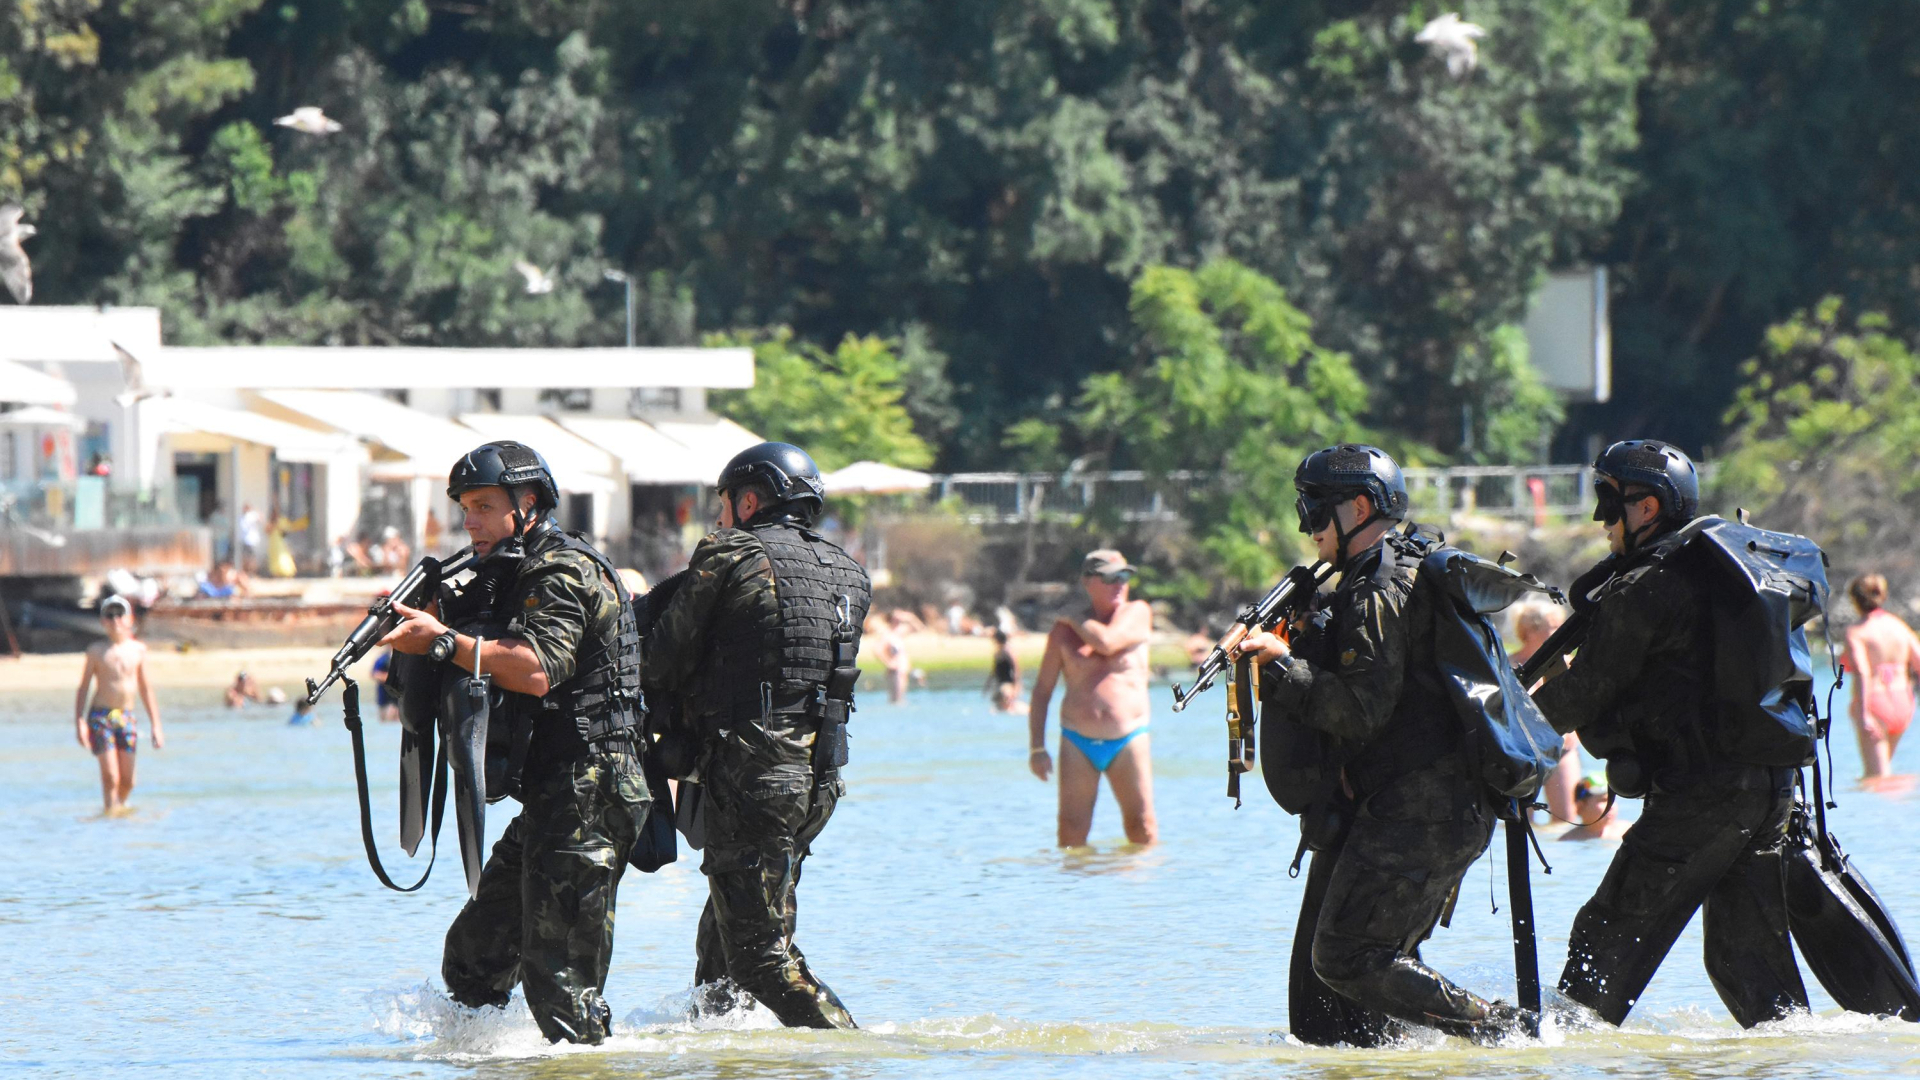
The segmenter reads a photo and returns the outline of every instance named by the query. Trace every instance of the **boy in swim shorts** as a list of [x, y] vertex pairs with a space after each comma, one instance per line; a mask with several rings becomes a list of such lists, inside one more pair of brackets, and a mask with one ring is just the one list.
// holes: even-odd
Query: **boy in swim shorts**
[[121, 596], [109, 596], [100, 604], [100, 622], [108, 640], [90, 645], [75, 701], [74, 723], [77, 741], [97, 757], [105, 815], [117, 816], [127, 811], [127, 800], [134, 782], [134, 761], [139, 741], [134, 712], [136, 695], [148, 714], [154, 749], [162, 749], [164, 744], [160, 712], [145, 669], [147, 646], [134, 638], [134, 622], [131, 605]]

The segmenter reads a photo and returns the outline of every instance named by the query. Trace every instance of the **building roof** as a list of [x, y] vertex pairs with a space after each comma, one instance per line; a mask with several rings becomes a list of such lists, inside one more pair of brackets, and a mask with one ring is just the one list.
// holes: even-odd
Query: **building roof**
[[712, 483], [724, 462], [714, 463], [710, 454], [700, 452], [665, 434], [652, 424], [638, 419], [588, 416], [562, 416], [555, 419], [562, 426], [608, 452], [619, 460], [629, 480], [634, 483], [664, 485]]
[[0, 359], [0, 402], [30, 405], [57, 406], [73, 406], [77, 396], [75, 388], [67, 381], [5, 359]]
[[532, 448], [546, 460], [554, 475], [557, 486], [563, 491], [611, 493], [624, 489], [616, 480], [622, 472], [612, 455], [543, 416], [495, 413], [461, 414], [460, 422], [480, 433], [482, 440], [514, 440]]
[[336, 390], [261, 390], [253, 394], [263, 405], [375, 444], [379, 450], [369, 468], [369, 476], [375, 480], [394, 481], [423, 477], [444, 479], [461, 456], [483, 440], [472, 429], [375, 394]]
[[119, 359], [115, 344], [137, 355], [158, 350], [161, 340], [160, 310], [152, 307], [130, 307], [56, 306], [11, 306], [0, 308], [0, 359], [46, 362], [84, 361], [111, 362]]
[[688, 447], [706, 463], [707, 467], [702, 482], [710, 484], [717, 479], [723, 467], [738, 453], [763, 441], [761, 437], [732, 420], [715, 417], [706, 419], [656, 419], [651, 422], [660, 432]]
[[366, 459], [365, 450], [351, 437], [316, 430], [247, 411], [225, 408], [194, 400], [175, 397], [159, 397], [140, 402], [139, 408], [162, 424], [174, 449], [221, 452], [237, 441], [272, 447], [276, 457], [288, 462], [327, 463], [346, 458]]
[[134, 353], [139, 363], [139, 378], [145, 387], [176, 389], [279, 389], [576, 388], [697, 387], [717, 389], [752, 387], [754, 367], [751, 351], [745, 348], [497, 348], [232, 346], [228, 347], [165, 347]]

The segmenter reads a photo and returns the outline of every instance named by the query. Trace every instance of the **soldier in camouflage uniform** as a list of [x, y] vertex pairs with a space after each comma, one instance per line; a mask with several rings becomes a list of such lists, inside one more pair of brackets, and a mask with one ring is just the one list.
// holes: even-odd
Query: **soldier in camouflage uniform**
[[855, 561], [808, 527], [823, 503], [817, 468], [798, 447], [770, 442], [741, 453], [721, 475], [721, 526], [697, 547], [683, 583], [661, 612], [647, 645], [647, 689], [677, 695], [705, 806], [705, 871], [711, 890], [698, 930], [696, 980], [706, 992], [701, 1000], [723, 1008], [734, 986], [756, 999], [788, 1026], [853, 1028], [854, 1021], [836, 996], [811, 970], [793, 940], [801, 865], [845, 790], [837, 769], [845, 762], [845, 718], [851, 707], [854, 659], [870, 599], [868, 577]]
[[1315, 848], [1294, 946], [1290, 1001], [1293, 1035], [1310, 1044], [1376, 1045], [1391, 1036], [1389, 1017], [1480, 1040], [1494, 1039], [1531, 1021], [1518, 1009], [1468, 992], [1420, 960], [1419, 945], [1431, 934], [1466, 871], [1488, 845], [1495, 819], [1487, 790], [1466, 759], [1463, 727], [1439, 680], [1428, 599], [1413, 587], [1416, 562], [1400, 557], [1391, 528], [1409, 509], [1402, 471], [1384, 451], [1345, 444], [1311, 454], [1295, 473], [1301, 529], [1342, 575], [1318, 627], [1289, 645], [1270, 633], [1250, 635], [1240, 649], [1262, 663], [1262, 696], [1283, 727], [1321, 733], [1336, 806], [1322, 818], [1309, 810], [1302, 824]]
[[400, 652], [425, 653], [470, 672], [477, 638], [484, 638], [483, 668], [506, 694], [491, 720], [512, 730], [508, 785], [524, 805], [493, 848], [477, 888], [447, 933], [442, 973], [452, 998], [470, 1007], [505, 1005], [516, 982], [547, 1039], [599, 1044], [609, 1034], [612, 1012], [602, 996], [611, 954], [617, 886], [652, 800], [642, 773], [638, 735], [638, 640], [622, 586], [602, 555], [549, 519], [558, 496], [543, 459], [517, 442], [488, 443], [460, 459], [447, 492], [465, 508], [465, 527], [484, 561], [480, 608], [448, 614], [455, 627], [480, 629], [477, 635], [449, 629], [433, 613], [402, 609], [408, 618], [388, 639]]

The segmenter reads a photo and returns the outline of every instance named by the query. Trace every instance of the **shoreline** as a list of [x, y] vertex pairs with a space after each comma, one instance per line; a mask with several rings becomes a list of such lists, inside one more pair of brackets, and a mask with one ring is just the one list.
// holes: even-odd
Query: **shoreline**
[[[280, 685], [292, 694], [305, 678], [324, 676], [337, 646], [282, 646], [177, 650], [153, 643], [148, 654], [148, 678], [156, 689], [219, 689], [229, 685], [240, 670], [252, 674], [262, 687]], [[934, 676], [985, 675], [991, 669], [992, 639], [985, 637], [957, 637], [932, 632], [907, 636], [906, 649], [914, 667]], [[9, 692], [73, 691], [79, 682], [83, 653], [31, 653], [19, 658], [0, 657], [0, 686]], [[1044, 646], [1045, 634], [1021, 633], [1009, 642], [1021, 668], [1023, 682], [1030, 686]], [[1157, 635], [1150, 646], [1151, 663], [1177, 671], [1185, 669], [1186, 657], [1175, 635]], [[860, 666], [869, 675], [882, 670], [870, 652], [863, 647]], [[363, 684], [369, 683], [370, 658], [351, 669], [351, 676]]]

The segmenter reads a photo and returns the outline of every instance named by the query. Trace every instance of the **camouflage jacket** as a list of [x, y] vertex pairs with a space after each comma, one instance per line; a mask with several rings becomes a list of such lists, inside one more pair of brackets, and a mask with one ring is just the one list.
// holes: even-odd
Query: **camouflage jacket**
[[[518, 635], [533, 649], [551, 688], [559, 688], [576, 674], [582, 656], [590, 656], [598, 645], [613, 638], [619, 616], [618, 592], [589, 557], [577, 552], [536, 542], [505, 596], [503, 613], [518, 623]], [[536, 724], [528, 761], [578, 747], [578, 736], [567, 716], [558, 727], [548, 719]]]
[[1338, 738], [1353, 748], [1348, 777], [1364, 789], [1440, 758], [1459, 747], [1460, 723], [1439, 682], [1433, 651], [1432, 615], [1415, 583], [1416, 567], [1401, 565], [1384, 543], [1354, 556], [1327, 604], [1326, 636], [1315, 660], [1293, 655], [1262, 670], [1262, 696], [1296, 722]]
[[739, 622], [756, 622], [778, 618], [778, 604], [771, 565], [764, 546], [753, 534], [739, 529], [722, 529], [708, 535], [693, 552], [686, 580], [660, 614], [648, 644], [645, 676], [646, 686], [679, 696], [688, 719], [704, 719], [723, 713], [736, 688], [722, 685], [724, 673], [709, 661], [713, 654], [712, 629], [727, 616], [740, 616]]
[[1708, 704], [1713, 673], [1709, 597], [1695, 577], [1661, 560], [1680, 539], [1672, 532], [1653, 541], [1635, 555], [1605, 559], [1573, 586], [1575, 609], [1591, 608], [1592, 627], [1567, 670], [1538, 689], [1532, 696], [1556, 731], [1577, 731], [1589, 752], [1603, 757], [1629, 747], [1655, 767], [1706, 767], [1715, 757], [1705, 739], [1702, 718]]

